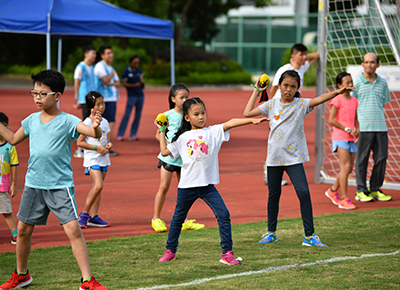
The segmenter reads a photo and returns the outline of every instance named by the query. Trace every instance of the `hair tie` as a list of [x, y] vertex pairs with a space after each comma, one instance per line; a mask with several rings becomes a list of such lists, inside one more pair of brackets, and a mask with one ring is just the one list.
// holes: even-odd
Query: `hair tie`
[[95, 99], [95, 97], [96, 96], [92, 95], [92, 98]]

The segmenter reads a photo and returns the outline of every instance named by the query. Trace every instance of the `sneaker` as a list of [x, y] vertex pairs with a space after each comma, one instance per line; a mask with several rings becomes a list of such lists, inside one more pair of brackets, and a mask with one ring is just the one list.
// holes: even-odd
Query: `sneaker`
[[83, 158], [84, 156], [84, 150], [80, 149], [76, 149], [75, 153], [74, 153], [73, 157], [78, 158]]
[[132, 141], [137, 141], [140, 139], [136, 136], [138, 135], [133, 135], [129, 137], [129, 140]]
[[363, 192], [356, 192], [355, 200], [363, 202], [367, 202], [375, 200], [374, 199], [374, 198], [368, 195], [367, 195]]
[[312, 236], [308, 237], [304, 236], [303, 242], [302, 245], [305, 246], [311, 246], [324, 247], [328, 247], [328, 246], [322, 243], [317, 235], [314, 233]]
[[330, 187], [325, 193], [325, 196], [329, 198], [332, 202], [335, 205], [339, 205], [340, 201], [339, 194], [337, 192], [333, 192]]
[[6, 282], [0, 286], [0, 289], [15, 289], [24, 287], [30, 284], [33, 280], [29, 273], [29, 271], [28, 269], [27, 274], [23, 275], [24, 274], [19, 275], [15, 269], [15, 272], [13, 272], [11, 279], [10, 279]]
[[221, 257], [220, 262], [229, 265], [238, 265], [239, 263], [239, 261], [234, 257], [234, 253], [231, 249], [224, 254], [222, 253]]
[[288, 182], [286, 180], [282, 179], [281, 184], [283, 186], [288, 185]]
[[204, 224], [194, 223], [197, 220], [193, 219], [182, 224], [182, 231], [189, 230], [197, 230], [202, 229], [206, 226]]
[[124, 141], [124, 137], [122, 136], [117, 136], [117, 141]]
[[342, 209], [349, 209], [347, 210], [355, 209], [356, 207], [348, 197], [345, 198], [339, 201], [338, 207]]
[[17, 236], [14, 237], [13, 235], [11, 238], [11, 244], [16, 245], [17, 241]]
[[268, 231], [266, 234], [262, 235], [262, 238], [258, 243], [266, 244], [274, 242], [278, 240], [276, 234], [274, 233], [272, 233]]
[[117, 156], [120, 154], [114, 151], [109, 151], [109, 156]]
[[102, 220], [98, 215], [94, 215], [96, 216], [89, 218], [88, 223], [87, 221], [87, 226], [102, 227], [108, 227], [109, 225], [109, 223]]
[[96, 280], [92, 274], [91, 276], [91, 280], [84, 282], [82, 277], [81, 282], [80, 290], [107, 290], [109, 289], [105, 287]]
[[171, 251], [173, 250], [167, 249], [164, 253], [162, 257], [157, 261], [160, 262], [166, 262], [171, 261], [175, 259], [175, 253]]
[[81, 228], [87, 228], [88, 221], [90, 217], [89, 214], [81, 212], [79, 215], [79, 217], [78, 222]]
[[160, 219], [155, 219], [157, 220], [152, 220], [152, 225], [153, 229], [157, 232], [163, 232], [167, 231], [167, 228], [165, 222]]
[[369, 196], [373, 198], [378, 199], [380, 201], [389, 201], [393, 198], [390, 196], [385, 194], [380, 190], [376, 191], [373, 191], [369, 193]]

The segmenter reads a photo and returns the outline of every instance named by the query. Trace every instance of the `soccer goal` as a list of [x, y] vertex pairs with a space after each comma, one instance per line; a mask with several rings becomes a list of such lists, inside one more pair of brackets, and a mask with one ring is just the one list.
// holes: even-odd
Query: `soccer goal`
[[[343, 71], [349, 72], [352, 76], [353, 80], [363, 72], [361, 65], [363, 55], [368, 52], [373, 52], [379, 56], [381, 65], [376, 72], [388, 81], [392, 101], [385, 106], [385, 115], [388, 127], [389, 145], [389, 153], [384, 184], [382, 188], [395, 189], [400, 189], [400, 0], [385, 1], [381, 0], [319, 0], [318, 35], [318, 50], [320, 54], [320, 59], [317, 69], [317, 96], [336, 88], [336, 75]], [[315, 183], [333, 183], [340, 170], [340, 165], [336, 154], [332, 152], [332, 145], [331, 138], [332, 128], [328, 122], [330, 105], [318, 105], [316, 113], [315, 168]], [[367, 180], [369, 180], [374, 160], [370, 157]], [[349, 185], [356, 185], [354, 171], [350, 176]]]

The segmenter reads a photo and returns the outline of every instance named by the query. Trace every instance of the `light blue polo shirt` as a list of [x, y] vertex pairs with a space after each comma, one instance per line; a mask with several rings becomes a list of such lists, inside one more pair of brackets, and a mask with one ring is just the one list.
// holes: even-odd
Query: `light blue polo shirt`
[[387, 132], [387, 126], [385, 121], [384, 108], [383, 106], [387, 103], [391, 101], [389, 89], [386, 80], [378, 75], [374, 83], [369, 82], [362, 74], [355, 80], [354, 85], [355, 89], [352, 91], [351, 95], [357, 98], [359, 105], [357, 110], [357, 114], [360, 126], [360, 132]]
[[28, 163], [28, 169], [25, 180], [25, 186], [38, 189], [57, 189], [70, 187], [74, 187], [73, 177], [73, 173], [71, 165], [71, 141], [80, 135], [76, 130], [77, 125], [82, 121], [78, 117], [62, 112], [47, 124], [44, 124], [40, 119], [41, 111], [30, 115], [21, 122], [25, 134], [29, 139], [29, 147], [30, 155]]

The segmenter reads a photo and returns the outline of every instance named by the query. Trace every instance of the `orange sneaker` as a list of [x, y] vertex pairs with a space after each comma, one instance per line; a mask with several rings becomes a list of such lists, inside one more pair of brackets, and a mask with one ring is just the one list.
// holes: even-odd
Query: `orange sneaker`
[[24, 287], [30, 284], [33, 280], [29, 273], [29, 271], [27, 271], [27, 274], [23, 275], [24, 274], [20, 275], [16, 271], [14, 272], [13, 273], [11, 279], [10, 279], [6, 282], [0, 286], [0, 289], [15, 289]]
[[345, 198], [339, 201], [339, 203], [338, 207], [342, 209], [349, 209], [347, 210], [355, 209], [356, 207], [348, 197]]
[[107, 290], [109, 289], [105, 287], [96, 280], [92, 274], [91, 276], [91, 280], [84, 282], [81, 283], [80, 290]]
[[339, 196], [337, 192], [332, 192], [330, 187], [325, 193], [326, 196], [331, 200], [334, 205], [339, 205], [340, 200], [339, 197]]

